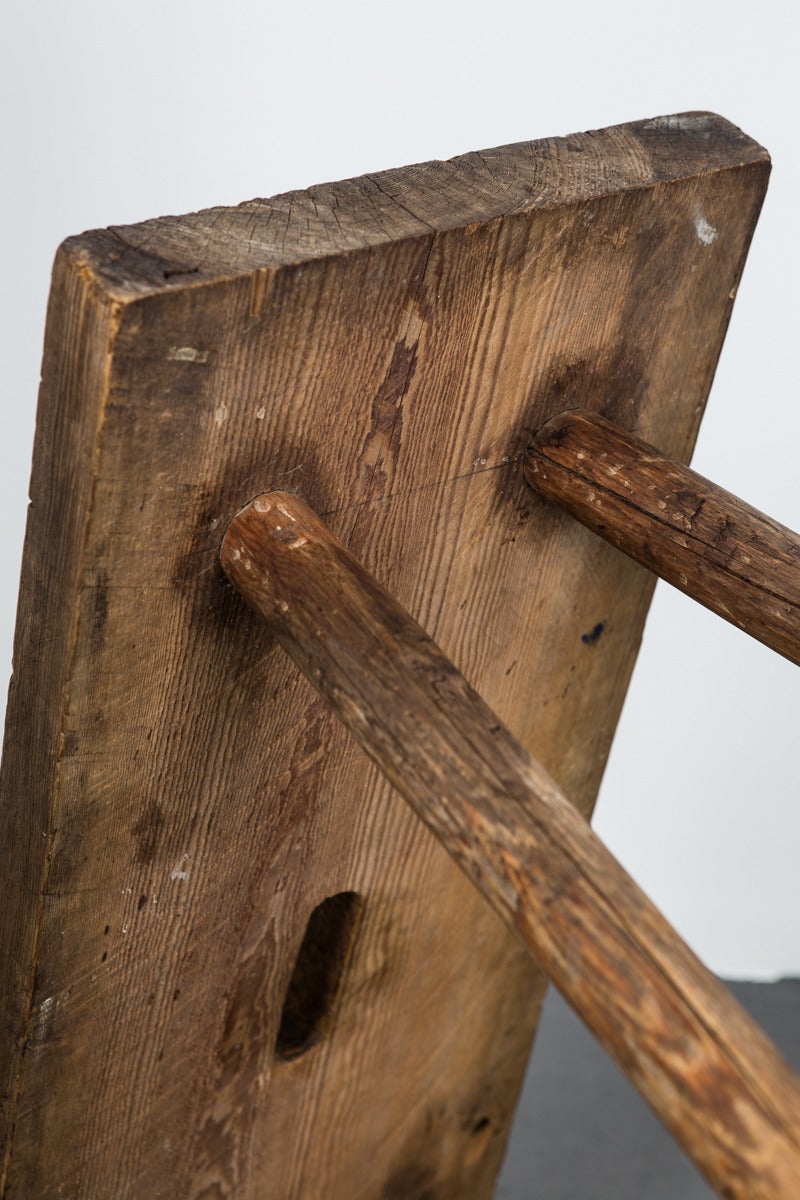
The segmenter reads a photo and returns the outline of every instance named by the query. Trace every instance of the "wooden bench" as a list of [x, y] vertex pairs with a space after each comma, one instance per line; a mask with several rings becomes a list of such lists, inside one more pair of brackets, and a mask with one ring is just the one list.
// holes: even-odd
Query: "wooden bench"
[[6, 1196], [308, 1200], [477, 1200], [491, 1194], [549, 975], [723, 1196], [751, 1199], [800, 1195], [800, 1085], [765, 1037], [690, 952], [589, 829], [589, 818], [637, 650], [656, 571], [797, 662], [800, 598], [797, 537], [686, 469], [769, 174], [767, 153], [724, 119], [700, 112], [488, 151], [221, 209], [81, 235], [60, 247], [53, 274], [2, 781], [3, 1104]]

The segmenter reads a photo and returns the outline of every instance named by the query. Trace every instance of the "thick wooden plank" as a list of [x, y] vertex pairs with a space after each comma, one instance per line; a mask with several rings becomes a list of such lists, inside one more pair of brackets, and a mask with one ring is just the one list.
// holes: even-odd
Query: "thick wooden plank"
[[59, 761], [65, 749], [63, 710], [68, 698], [68, 677], [77, 649], [75, 595], [80, 584], [83, 545], [92, 504], [92, 453], [101, 416], [101, 404], [119, 308], [60, 256], [53, 272], [43, 364], [43, 396], [38, 413], [20, 603], [14, 645], [15, 671], [10, 684], [0, 786], [0, 840], [4, 899], [0, 919], [0, 1007], [4, 1032], [0, 1052], [0, 1118], [3, 1137], [2, 1181], [6, 1173], [16, 1114], [21, 1058], [34, 1016], [30, 1011], [35, 975], [39, 971], [38, 948], [53, 842], [59, 817]]
[[720, 1194], [732, 1200], [776, 1200], [800, 1193], [800, 1080], [733, 997], [701, 964], [599, 840], [552, 779], [507, 730], [430, 638], [295, 495], [277, 492], [257, 498], [233, 519], [223, 542], [220, 560], [230, 579], [381, 770], [512, 930], [517, 931], [570, 1003], [593, 1030]]
[[[216, 560], [226, 522], [257, 493], [281, 488], [299, 491], [429, 631], [586, 814], [591, 810], [638, 642], [652, 584], [646, 573], [530, 493], [519, 466], [530, 433], [563, 407], [565, 390], [580, 384], [587, 405], [632, 426], [676, 457], [689, 455], [768, 176], [766, 153], [720, 118], [696, 114], [463, 157], [242, 207], [72, 238], [59, 253], [40, 403], [37, 462], [63, 464], [74, 490], [36, 474], [19, 621], [41, 641], [19, 641], [3, 796], [3, 869], [10, 899], [0, 919], [4, 957], [14, 964], [9, 1021], [16, 1040], [3, 1079], [18, 1079], [7, 1195], [308, 1197], [490, 1196], [544, 985], [522, 949], [348, 738], [225, 582]], [[311, 915], [324, 900], [353, 891], [360, 903], [327, 1035], [296, 1057], [275, 1055], [282, 1006]], [[40, 737], [20, 754], [27, 711], [38, 704]], [[255, 740], [252, 722], [267, 704], [270, 728]], [[56, 618], [39, 625], [43, 596]]]
[[593, 531], [684, 592], [794, 662], [800, 664], [800, 536], [707, 479], [596, 414], [572, 410], [552, 418], [536, 435], [525, 459], [525, 476], [538, 493], [554, 500]]

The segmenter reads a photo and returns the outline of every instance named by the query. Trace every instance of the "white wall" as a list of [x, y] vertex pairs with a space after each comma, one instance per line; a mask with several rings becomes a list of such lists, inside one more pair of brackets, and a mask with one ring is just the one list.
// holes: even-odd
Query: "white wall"
[[[3, 352], [0, 363], [4, 421], [0, 449], [0, 674], [6, 674], [10, 653], [49, 265], [59, 240], [82, 229], [218, 204], [466, 150], [694, 108], [720, 111], [769, 148], [775, 163], [771, 188], [750, 258], [694, 462], [697, 468], [786, 523], [800, 529], [797, 281], [800, 275], [796, 199], [800, 193], [800, 138], [797, 134], [799, 51], [797, 3], [685, 0], [650, 7], [637, 0], [558, 3], [445, 1], [260, 3], [255, 0], [140, 0], [127, 6], [98, 0], [40, 0], [6, 7], [0, 32], [3, 129]], [[759, 977], [800, 971], [800, 789], [798, 785], [799, 671], [660, 584], [598, 810], [598, 830], [711, 966], [732, 976]]]

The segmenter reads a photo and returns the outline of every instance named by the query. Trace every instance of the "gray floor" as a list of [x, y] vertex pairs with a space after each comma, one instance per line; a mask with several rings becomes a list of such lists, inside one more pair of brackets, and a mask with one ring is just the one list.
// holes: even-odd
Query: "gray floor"
[[[574, 1014], [551, 987], [548, 994], [535, 1050], [518, 1109], [495, 1200], [703, 1200], [714, 1195]], [[732, 991], [780, 1047], [789, 1061], [800, 1071], [800, 978], [771, 984], [731, 983]]]

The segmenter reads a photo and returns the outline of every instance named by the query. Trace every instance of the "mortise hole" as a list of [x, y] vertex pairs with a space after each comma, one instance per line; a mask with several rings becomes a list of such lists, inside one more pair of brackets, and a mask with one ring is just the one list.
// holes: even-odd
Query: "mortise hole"
[[311, 913], [287, 990], [276, 1043], [276, 1056], [285, 1060], [298, 1057], [318, 1041], [327, 1032], [352, 944], [356, 921], [361, 905], [360, 897], [354, 892], [343, 892], [323, 900]]

